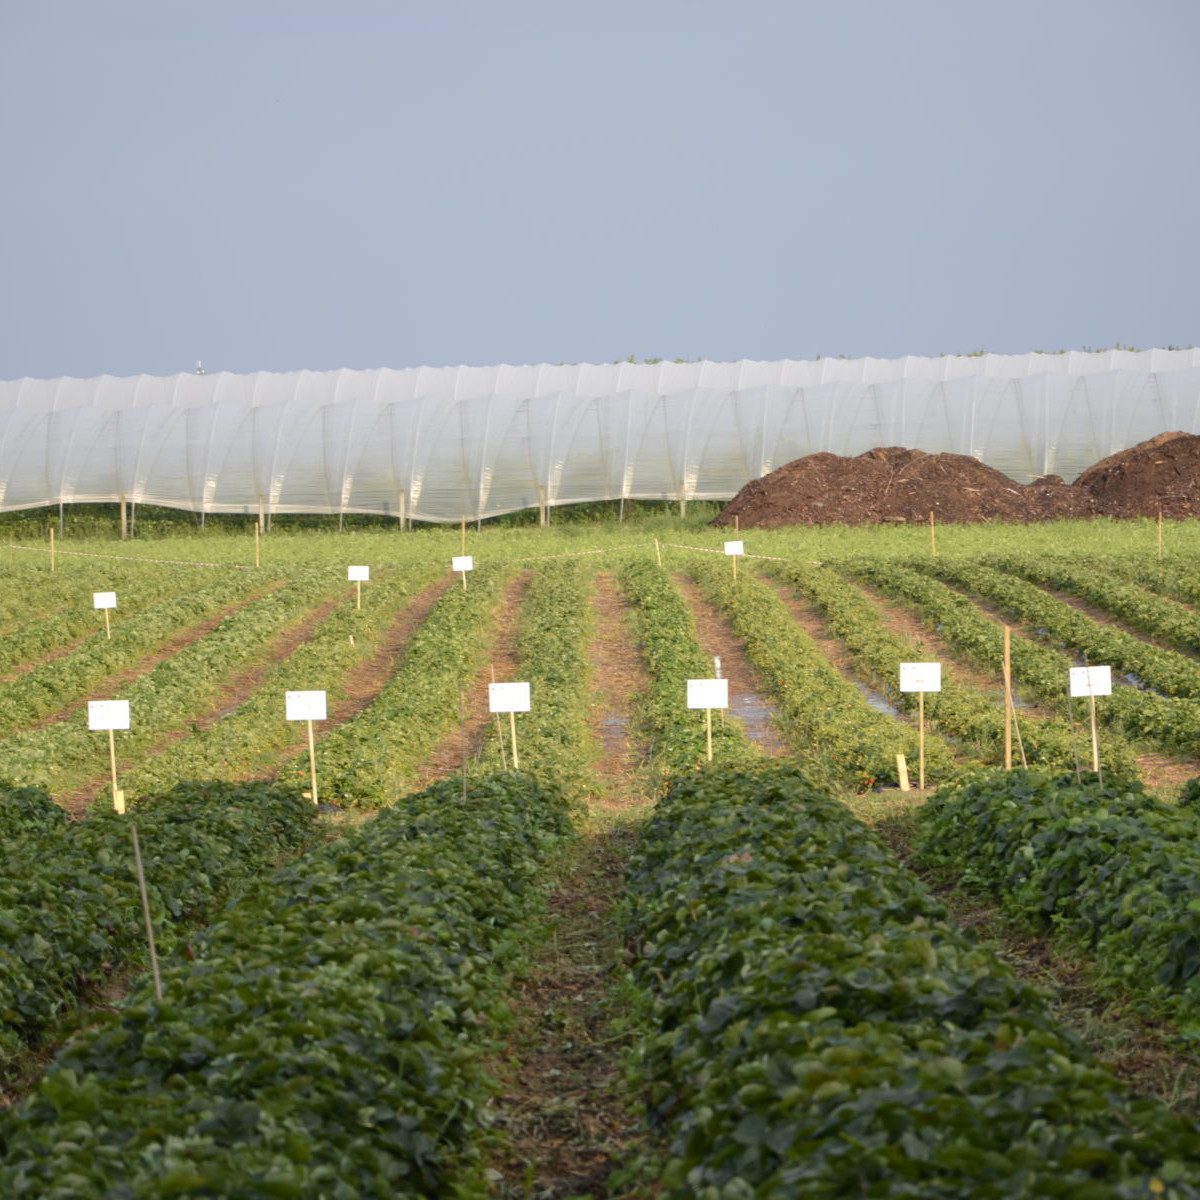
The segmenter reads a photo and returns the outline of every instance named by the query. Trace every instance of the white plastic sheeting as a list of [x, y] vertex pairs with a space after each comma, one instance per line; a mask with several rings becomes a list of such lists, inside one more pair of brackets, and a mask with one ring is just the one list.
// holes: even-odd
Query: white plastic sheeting
[[211, 512], [344, 512], [398, 514], [429, 521], [476, 519], [528, 507], [607, 499], [723, 499], [784, 462], [820, 450], [852, 455], [882, 444], [970, 454], [1023, 482], [1049, 472], [1072, 478], [1095, 460], [1166, 430], [1200, 431], [1200, 350], [721, 363], [616, 364], [203, 375], [0, 381], [0, 510], [52, 504], [128, 500]]

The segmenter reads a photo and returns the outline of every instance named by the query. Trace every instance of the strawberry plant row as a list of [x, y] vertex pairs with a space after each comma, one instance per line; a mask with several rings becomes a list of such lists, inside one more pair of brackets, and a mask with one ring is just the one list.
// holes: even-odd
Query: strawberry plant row
[[[131, 730], [120, 735], [119, 752], [122, 756], [142, 754], [162, 736], [217, 701], [230, 674], [267, 654], [271, 642], [332, 591], [328, 572], [320, 570], [248, 604], [222, 621], [211, 633], [164, 660], [145, 675], [121, 688], [121, 698], [129, 700], [134, 718]], [[13, 781], [64, 792], [105, 768], [103, 736], [90, 731], [81, 712], [66, 720], [37, 729], [24, 730], [0, 740], [0, 758]]]
[[464, 804], [455, 781], [403, 799], [368, 823], [283, 869], [233, 902], [197, 944], [195, 963], [177, 959], [164, 969], [164, 1003], [143, 986], [114, 1017], [70, 1043], [30, 1099], [0, 1122], [0, 1193], [15, 1200], [94, 1200], [118, 1196], [414, 1197], [485, 1194], [471, 1142], [484, 1120], [481, 1060], [489, 1019], [501, 1006], [505, 968], [519, 947], [521, 926], [543, 899], [545, 864], [570, 828], [565, 800], [521, 773], [476, 780]]
[[657, 1121], [663, 1123], [671, 1145], [662, 1194], [708, 1200], [759, 1197], [972, 1197], [1083, 1196], [1104, 1200], [1150, 1195], [1200, 1197], [1200, 1154], [1193, 1125], [1160, 1105], [1134, 1098], [1047, 1014], [1041, 999], [994, 956], [947, 922], [943, 909], [847, 809], [791, 767], [754, 770], [710, 772], [677, 782], [648, 822], [629, 876], [629, 929], [636, 946], [635, 978], [652, 1000], [656, 1033], [643, 1044], [639, 1067]]
[[[532, 711], [517, 716], [521, 768], [575, 801], [585, 798], [595, 785], [593, 767], [597, 751], [590, 730], [589, 657], [590, 628], [590, 577], [578, 562], [558, 562], [541, 565], [533, 573], [522, 602], [516, 640], [520, 679], [531, 682]], [[496, 738], [491, 738], [485, 762], [494, 770], [503, 766]], [[500, 727], [507, 747], [509, 734], [502, 720]]]
[[1200, 665], [1180, 654], [1148, 644], [1130, 634], [1096, 621], [1033, 584], [1014, 577], [1010, 570], [1002, 570], [980, 563], [965, 564], [956, 560], [942, 559], [921, 563], [921, 569], [952, 583], [963, 583], [995, 603], [1016, 620], [1034, 628], [1045, 637], [1086, 656], [1092, 663], [1109, 664], [1120, 671], [1131, 673], [1145, 685], [1168, 697], [1200, 698]]
[[[690, 678], [712, 678], [714, 665], [698, 644], [693, 617], [687, 605], [663, 569], [641, 558], [628, 560], [619, 568], [618, 581], [631, 605], [632, 623], [651, 677], [651, 685], [639, 706], [639, 719], [649, 735], [645, 740], [654, 747], [654, 762], [664, 776], [686, 772], [706, 761], [706, 736], [703, 712], [686, 710], [686, 681]], [[724, 763], [753, 761], [758, 753], [735, 722], [714, 722], [713, 733], [714, 760]]]
[[5, 859], [0, 888], [0, 1071], [22, 1047], [35, 1043], [46, 1027], [74, 1004], [80, 991], [143, 956], [145, 935], [127, 821], [137, 820], [153, 919], [160, 952], [169, 953], [187, 929], [212, 917], [225, 897], [315, 837], [314, 809], [292, 792], [261, 785], [185, 785], [135, 804], [126, 818], [98, 808], [82, 821], [71, 823], [46, 794], [27, 789], [2, 795]]
[[[937, 578], [996, 604], [1010, 619], [1033, 627], [1040, 638], [1062, 645], [1072, 644], [1066, 624], [1061, 629], [1048, 624], [1061, 616], [1073, 627], [1075, 616], [1093, 626], [1096, 636], [1087, 648], [1091, 662], [1121, 664], [1104, 653], [1115, 648], [1108, 643], [1106, 630], [1032, 585], [982, 564], [945, 560], [935, 566], [920, 563], [920, 571], [932, 570]], [[1193, 753], [1200, 738], [1200, 700], [1164, 696], [1116, 681], [1114, 692], [1097, 706], [1099, 719], [1122, 730], [1132, 740], [1149, 742], [1169, 751]], [[1067, 699], [1067, 671], [1075, 662], [1066, 654], [1049, 649], [1038, 655], [1030, 650], [1040, 644], [1013, 637], [1014, 669], [1035, 694], [1048, 702]], [[1086, 714], [1086, 701], [1078, 701], [1080, 714]]]
[[989, 559], [988, 564], [1003, 572], [1014, 574], [1032, 583], [1064, 591], [1095, 605], [1151, 637], [1161, 638], [1189, 655], [1200, 649], [1200, 615], [1185, 605], [1155, 593], [1135, 583], [1126, 582], [1099, 562], [1081, 563], [1047, 556], [1030, 557], [1007, 556]]
[[[1003, 676], [1003, 629], [983, 614], [974, 602], [943, 583], [898, 563], [880, 563], [856, 558], [842, 568], [880, 592], [906, 605], [964, 658], [983, 669]], [[1050, 705], [1072, 704], [1065, 694], [1070, 660], [1060, 652], [1013, 631], [1010, 641], [1014, 690], [1023, 691]], [[1088, 762], [1087, 734], [1073, 727], [1069, 715], [1061, 721], [1030, 721], [1030, 714], [1018, 713], [1022, 736], [1030, 725], [1042, 738], [1037, 759], [1058, 766], [1074, 765], [1074, 754]], [[1131, 779], [1136, 775], [1135, 750], [1120, 733], [1109, 732], [1102, 743], [1105, 767]], [[1106, 724], [1121, 729], [1125, 703], [1115, 704], [1106, 699], [1099, 709], [1099, 718]], [[1080, 723], [1087, 721], [1087, 701], [1076, 701]], [[1057, 725], [1058, 732], [1047, 753], [1045, 740]]]
[[1024, 772], [990, 773], [959, 789], [939, 794], [921, 811], [921, 856], [927, 863], [954, 868], [965, 885], [1002, 897], [1008, 908], [1039, 925], [1050, 925], [1085, 948], [1108, 978], [1164, 1004], [1192, 1034], [1200, 1031], [1200, 855], [1193, 812], [1155, 802], [1135, 784], [1117, 788]]
[[[18, 627], [0, 636], [0, 674], [31, 665], [51, 652], [82, 639], [106, 643], [101, 615], [93, 608], [92, 591], [118, 590], [120, 606], [114, 631], [114, 642], [121, 642], [120, 647], [108, 642], [104, 649], [122, 651], [132, 635], [140, 634], [139, 624], [146, 620], [156, 622], [155, 607], [179, 597], [180, 580], [160, 569], [151, 573], [143, 569], [141, 573], [105, 572], [101, 580], [74, 580], [64, 603], [48, 606], [35, 583], [25, 580], [25, 601], [34, 610]], [[215, 579], [204, 577], [188, 593], [191, 597], [208, 596], [213, 583], [225, 587], [224, 599], [208, 600], [211, 607], [217, 607], [249, 589], [248, 580]]]
[[8, 734], [63, 708], [67, 704], [81, 699], [111, 676], [138, 663], [181, 630], [204, 622], [224, 607], [244, 595], [245, 579], [229, 576], [204, 580], [207, 586], [180, 594], [178, 587], [163, 590], [169, 598], [130, 617], [121, 616], [110, 639], [106, 638], [98, 613], [91, 609], [88, 596], [86, 615], [95, 635], [62, 658], [43, 664], [5, 685], [0, 692], [0, 736]]
[[197, 728], [163, 753], [143, 760], [124, 775], [124, 784], [133, 791], [160, 790], [182, 780], [231, 779], [271, 771], [278, 756], [295, 746], [304, 729], [285, 719], [283, 696], [287, 690], [327, 689], [331, 706], [343, 696], [347, 675], [375, 652], [400, 609], [411, 602], [415, 592], [441, 571], [439, 566], [386, 571], [372, 581], [369, 597], [361, 611], [348, 604], [337, 607], [299, 647], [265, 675], [258, 687], [241, 705], [206, 728]]
[[[825, 616], [832, 631], [842, 640], [858, 669], [895, 703], [914, 713], [917, 708], [917, 695], [898, 691], [900, 662], [919, 661], [928, 657], [925, 647], [887, 629], [877, 608], [851, 583], [828, 567], [790, 564], [778, 570], [781, 579], [795, 587]], [[942, 691], [925, 697], [926, 718], [934, 728], [959, 741], [969, 756], [994, 761], [1003, 754], [1004, 714], [1002, 692], [998, 699], [954, 678], [952, 663], [942, 676]], [[1066, 765], [1075, 761], [1068, 732], [1052, 722], [1027, 718], [1021, 724], [1027, 753], [1037, 760]]]
[[[689, 561], [688, 572], [700, 583], [708, 597], [728, 616], [736, 633], [744, 640], [750, 660], [772, 685], [791, 744], [811, 774], [832, 786], [866, 790], [880, 782], [897, 783], [896, 753], [902, 753], [915, 763], [917, 756], [917, 734], [911, 727], [871, 708], [860, 691], [837, 671], [814, 641], [796, 624], [783, 601], [747, 571], [735, 583], [723, 561], [706, 559]], [[953, 753], [940, 737], [929, 735], [925, 750], [930, 769], [943, 775], [953, 767]]]
[[[434, 748], [461, 721], [460, 696], [472, 687], [486, 664], [507, 568], [485, 568], [473, 572], [469, 589], [450, 587], [437, 602], [410, 641], [400, 667], [370, 706], [355, 718], [332, 731], [316, 748], [321, 793], [329, 800], [348, 807], [374, 808], [406, 790]], [[307, 783], [308, 765], [306, 754], [288, 766], [283, 777]]]

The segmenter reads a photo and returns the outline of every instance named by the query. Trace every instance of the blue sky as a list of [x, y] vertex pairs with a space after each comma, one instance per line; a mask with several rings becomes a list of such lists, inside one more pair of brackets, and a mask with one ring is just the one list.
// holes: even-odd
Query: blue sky
[[1189, 344], [1200, 340], [1200, 5], [1193, 2], [799, 2], [426, 3], [282, 0], [108, 2], [0, 1], [0, 230], [0, 376], [171, 373], [203, 360], [210, 371], [670, 357], [763, 358]]

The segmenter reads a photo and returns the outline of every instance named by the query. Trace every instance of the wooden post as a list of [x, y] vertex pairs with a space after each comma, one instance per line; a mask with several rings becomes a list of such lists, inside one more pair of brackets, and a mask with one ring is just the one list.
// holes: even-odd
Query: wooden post
[[1004, 625], [1004, 656], [1003, 671], [1005, 706], [1005, 731], [1004, 762], [1005, 770], [1012, 770], [1012, 722], [1013, 704], [1011, 684], [1011, 627]]
[[312, 800], [314, 806], [318, 806], [318, 796], [317, 777], [315, 761], [315, 747], [313, 722], [311, 718], [307, 722], [307, 735], [310, 764], [310, 777]]
[[909, 779], [906, 759], [904, 753], [897, 753], [896, 757], [898, 782], [900, 790], [906, 792], [912, 789]]
[[924, 692], [920, 691], [918, 695], [919, 713], [919, 790], [923, 793], [925, 789], [925, 742], [924, 719]]
[[1157, 540], [1158, 560], [1161, 565], [1163, 559], [1163, 514], [1161, 506], [1158, 511], [1157, 522]]
[[361, 580], [356, 580], [356, 610], [361, 610]]
[[258, 524], [254, 525], [254, 564], [256, 568], [260, 568], [260, 532]]
[[518, 770], [520, 769], [515, 720], [515, 711], [510, 711], [510, 728], [513, 769]]
[[109, 611], [106, 607], [103, 611], [106, 631], [106, 638], [111, 640], [111, 631], [109, 613]]
[[135, 865], [146, 928], [148, 946], [156, 999], [161, 1002], [163, 997], [162, 986], [145, 878], [136, 825], [131, 821], [130, 825], [135, 861]]
[[119, 795], [115, 749], [115, 738], [114, 731], [110, 727], [109, 731], [111, 780], [112, 797], [115, 810], [119, 813], [123, 813], [124, 809], [123, 797]]
[[260, 532], [265, 531], [265, 523], [264, 498], [262, 494], [258, 494], [258, 517], [257, 526]]
[[1089, 693], [1090, 719], [1092, 746], [1092, 771], [1099, 774], [1100, 768], [1095, 696]]
[[50, 565], [50, 570], [52, 574], [56, 572], [55, 530], [52, 524], [49, 529]]
[[733, 554], [732, 559], [732, 568], [733, 580], [736, 584], [737, 578], [737, 566], [738, 556]]
[[707, 760], [710, 764], [713, 761], [711, 708], [706, 708], [706, 746]]
[[932, 557], [937, 557], [936, 527], [935, 514], [931, 509], [929, 516], [931, 543], [931, 551]]
[[406, 493], [402, 490], [399, 494], [399, 502], [398, 513], [400, 528], [402, 532], [406, 530]]
[[656, 536], [654, 540], [655, 546], [657, 564], [661, 569], [662, 565], [661, 550], [659, 540]]
[[120, 540], [127, 540], [128, 536], [127, 519], [127, 504], [125, 495], [121, 493], [119, 501], [119, 514]]
[[735, 533], [740, 533], [740, 520], [739, 516], [735, 514], [735, 519], [734, 517], [735, 525]]

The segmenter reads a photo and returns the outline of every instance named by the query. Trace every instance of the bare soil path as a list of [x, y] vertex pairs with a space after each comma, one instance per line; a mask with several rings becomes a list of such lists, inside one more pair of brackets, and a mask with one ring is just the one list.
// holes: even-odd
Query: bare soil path
[[594, 709], [593, 730], [603, 750], [597, 769], [605, 789], [594, 799], [599, 806], [623, 808], [640, 801], [639, 779], [647, 752], [631, 726], [637, 697], [648, 689], [649, 678], [628, 619], [628, 607], [612, 575], [601, 571], [594, 578], [591, 600], [594, 632], [591, 653], [593, 684], [597, 700]]
[[637, 822], [620, 819], [608, 828], [590, 831], [578, 844], [550, 901], [548, 930], [529, 972], [514, 988], [511, 1001], [514, 1023], [504, 1056], [493, 1066], [501, 1087], [493, 1102], [495, 1125], [504, 1143], [491, 1172], [493, 1194], [506, 1200], [556, 1200], [646, 1195], [631, 1188], [614, 1187], [613, 1168], [630, 1160], [644, 1133], [643, 1115], [623, 1084], [623, 1059], [634, 1033], [625, 1019], [621, 933], [616, 917], [626, 866], [637, 836]]
[[729, 714], [741, 723], [747, 737], [770, 756], [783, 756], [789, 751], [775, 720], [775, 707], [770, 698], [770, 691], [750, 661], [744, 644], [717, 608], [707, 600], [699, 586], [685, 575], [675, 574], [673, 580], [692, 612], [700, 644], [707, 655], [721, 659], [721, 676], [729, 680]]

